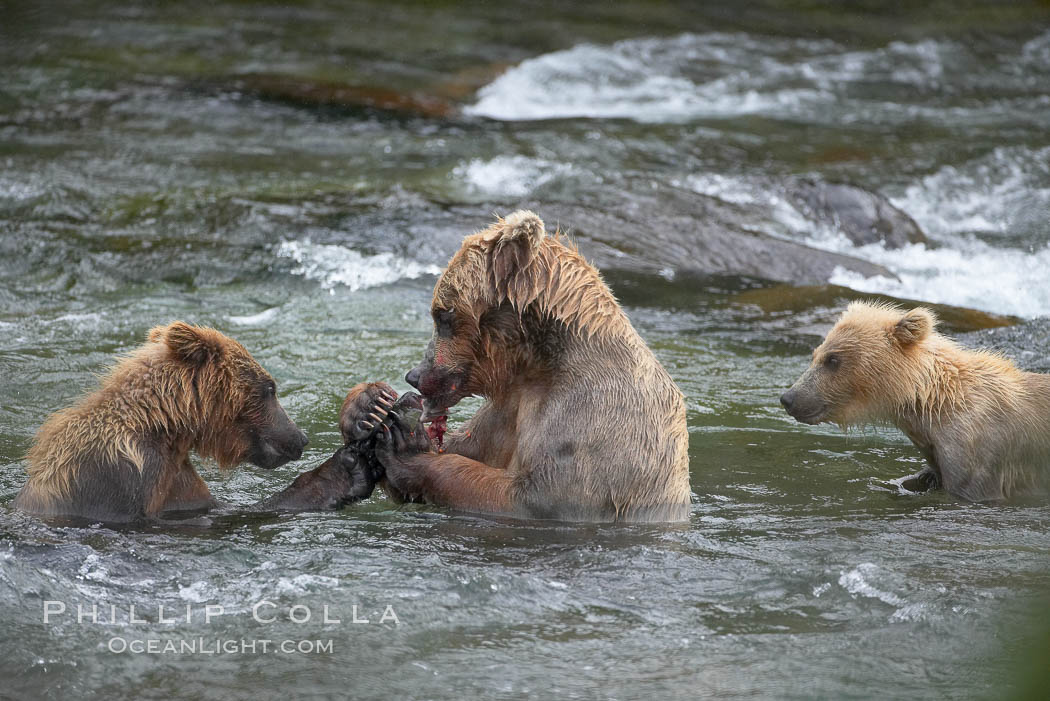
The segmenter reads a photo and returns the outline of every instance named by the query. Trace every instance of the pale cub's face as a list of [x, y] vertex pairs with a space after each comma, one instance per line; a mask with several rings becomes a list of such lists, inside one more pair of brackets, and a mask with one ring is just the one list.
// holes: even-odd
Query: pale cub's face
[[786, 411], [799, 422], [810, 424], [829, 422], [847, 426], [885, 418], [886, 408], [894, 403], [894, 382], [915, 346], [927, 337], [934, 325], [933, 317], [926, 309], [918, 308], [905, 313], [892, 307], [854, 303], [850, 306], [824, 340], [813, 352], [811, 364], [780, 400]]

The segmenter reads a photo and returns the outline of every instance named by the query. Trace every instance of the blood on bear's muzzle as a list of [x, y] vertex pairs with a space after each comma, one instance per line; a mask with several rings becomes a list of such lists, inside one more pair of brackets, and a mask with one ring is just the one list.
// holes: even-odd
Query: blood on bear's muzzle
[[425, 360], [423, 363], [409, 371], [405, 377], [406, 382], [419, 391], [430, 407], [439, 406], [443, 409], [453, 406], [464, 396], [463, 390], [467, 379], [467, 373], [459, 371], [451, 371], [444, 366], [436, 365]]

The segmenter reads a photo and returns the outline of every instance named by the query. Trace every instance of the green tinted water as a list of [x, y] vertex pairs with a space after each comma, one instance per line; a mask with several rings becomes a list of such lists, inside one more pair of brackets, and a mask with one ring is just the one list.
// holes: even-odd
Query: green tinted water
[[[629, 3], [588, 11], [559, 6], [190, 3], [138, 9], [44, 4], [9, 9], [0, 40], [0, 483], [1, 694], [25, 699], [112, 695], [151, 698], [329, 697], [384, 698], [1000, 697], [1014, 686], [1016, 657], [1050, 587], [1050, 511], [1045, 505], [973, 506], [940, 494], [907, 498], [882, 489], [879, 483], [919, 469], [918, 454], [899, 433], [801, 427], [780, 411], [776, 397], [798, 374], [838, 305], [819, 293], [767, 312], [750, 290], [767, 286], [753, 281], [607, 274], [630, 317], [687, 395], [694, 509], [688, 525], [618, 527], [501, 522], [418, 507], [397, 509], [380, 495], [345, 512], [280, 518], [232, 517], [121, 530], [45, 524], [14, 512], [7, 503], [25, 480], [22, 457], [43, 418], [87, 390], [114, 354], [134, 348], [151, 326], [177, 318], [214, 326], [238, 338], [277, 379], [284, 407], [312, 439], [302, 462], [268, 473], [247, 467], [227, 476], [206, 463], [199, 469], [220, 499], [245, 504], [276, 491], [338, 447], [337, 413], [346, 388], [365, 378], [402, 383], [430, 336], [428, 302], [435, 275], [463, 236], [487, 224], [494, 209], [531, 197], [597, 205], [623, 207], [639, 182], [666, 188], [700, 172], [731, 175], [744, 183], [798, 173], [848, 179], [894, 196], [948, 249], [970, 241], [1005, 274], [1019, 267], [1009, 255], [1040, 252], [1050, 237], [1038, 212], [1050, 185], [1046, 95], [1050, 20], [1041, 6], [929, 6], [903, 18], [874, 10], [855, 14], [773, 2], [750, 6]], [[507, 65], [590, 41], [600, 48], [631, 37], [657, 37], [658, 43], [625, 50], [645, 66], [677, 65], [698, 84], [727, 71], [760, 76], [792, 65], [799, 95], [754, 87], [783, 108], [701, 113], [662, 98], [638, 101], [640, 119], [563, 117], [525, 122], [462, 116], [443, 118], [304, 104], [303, 97], [253, 89], [247, 75], [275, 74], [432, 96], [460, 110]], [[114, 652], [114, 641], [197, 640], [330, 641], [331, 648], [307, 653], [140, 654]], [[983, 307], [1024, 314], [1046, 298], [1030, 276]], [[117, 623], [76, 622], [75, 604], [116, 607]], [[627, 97], [595, 91], [593, 105], [614, 113]], [[975, 202], [1000, 227], [973, 224]], [[44, 625], [44, 601], [69, 605]], [[310, 609], [309, 623], [288, 620], [296, 605]], [[940, 294], [953, 277], [944, 280], [916, 290]], [[550, 110], [565, 93], [538, 94]], [[224, 614], [204, 622], [206, 606], [223, 606]]]

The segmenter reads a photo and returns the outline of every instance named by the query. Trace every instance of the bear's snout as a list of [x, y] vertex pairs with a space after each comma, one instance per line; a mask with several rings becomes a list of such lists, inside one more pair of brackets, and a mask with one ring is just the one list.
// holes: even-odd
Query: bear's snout
[[282, 408], [277, 426], [262, 432], [256, 433], [252, 441], [252, 448], [248, 461], [264, 469], [273, 469], [291, 461], [300, 459], [309, 440], [305, 432], [287, 417]]
[[405, 381], [414, 388], [418, 390], [421, 374], [421, 369], [417, 366], [408, 372], [405, 377]]
[[298, 460], [302, 455], [303, 450], [309, 444], [309, 438], [303, 429], [297, 429], [298, 431], [295, 442], [295, 446], [293, 449], [295, 456], [292, 460]]
[[817, 424], [825, 420], [828, 412], [828, 404], [815, 392], [800, 381], [780, 396], [780, 402], [787, 413], [801, 423], [812, 424]]
[[308, 437], [304, 431], [293, 423], [292, 426], [293, 429], [285, 441], [278, 441], [275, 447], [280, 459], [289, 461], [300, 459], [304, 449], [309, 441]]

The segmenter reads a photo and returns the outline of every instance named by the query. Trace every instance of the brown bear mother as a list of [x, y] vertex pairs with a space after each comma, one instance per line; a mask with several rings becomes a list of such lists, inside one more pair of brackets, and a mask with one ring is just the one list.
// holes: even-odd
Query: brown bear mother
[[[423, 362], [405, 378], [422, 393], [428, 432], [419, 421], [396, 421], [384, 428], [376, 453], [386, 472], [385, 490], [396, 500], [422, 501], [468, 511], [574, 521], [674, 521], [688, 518], [690, 498], [684, 397], [633, 327], [600, 276], [572, 246], [546, 234], [542, 220], [532, 212], [517, 211], [479, 233], [467, 237], [435, 287], [431, 309], [435, 330]], [[487, 400], [461, 430], [444, 436], [447, 410], [472, 394]], [[371, 417], [360, 416], [370, 426], [386, 415], [383, 410]]]
[[784, 408], [799, 421], [811, 424], [830, 422], [845, 426], [883, 422], [895, 424], [920, 449], [929, 466], [925, 471], [900, 481], [907, 490], [916, 491], [942, 486], [950, 493], [974, 501], [995, 501], [1027, 494], [1045, 494], [1050, 478], [1050, 375], [1022, 372], [1004, 357], [987, 352], [966, 350], [935, 331], [936, 320], [931, 312], [921, 307], [905, 312], [893, 306], [856, 302], [850, 305], [814, 353], [810, 367], [781, 398]]
[[21, 509], [42, 515], [79, 517], [108, 521], [128, 521], [172, 511], [207, 509], [214, 504], [210, 492], [189, 461], [190, 451], [215, 459], [222, 468], [249, 461], [268, 470], [300, 457], [308, 438], [288, 417], [277, 400], [274, 380], [239, 343], [214, 330], [175, 322], [150, 330], [147, 343], [122, 360], [102, 379], [100, 388], [74, 406], [55, 413], [43, 424], [27, 457], [28, 480], [13, 503]]

